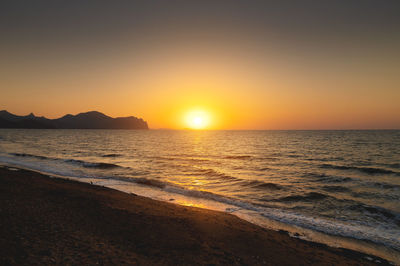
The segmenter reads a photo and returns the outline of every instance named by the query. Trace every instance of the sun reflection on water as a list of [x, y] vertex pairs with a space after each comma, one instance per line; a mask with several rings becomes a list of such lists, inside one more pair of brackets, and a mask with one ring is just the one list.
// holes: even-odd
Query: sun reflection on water
[[191, 207], [206, 208], [207, 208], [207, 206], [201, 203], [197, 203], [183, 200], [178, 200], [174, 203], [176, 203], [180, 205]]

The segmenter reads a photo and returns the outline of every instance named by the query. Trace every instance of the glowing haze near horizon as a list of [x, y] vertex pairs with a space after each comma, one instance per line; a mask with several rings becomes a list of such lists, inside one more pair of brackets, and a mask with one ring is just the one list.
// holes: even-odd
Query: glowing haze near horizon
[[[191, 127], [185, 121], [186, 117], [196, 111], [208, 113], [207, 128], [212, 129], [355, 129], [400, 128], [400, 5], [398, 1], [366, 1], [136, 1], [3, 1], [0, 5], [0, 108], [21, 115], [33, 112], [37, 115], [53, 118], [69, 113], [97, 110], [112, 116], [138, 116], [148, 121], [151, 128], [179, 128]], [[199, 125], [205, 118], [193, 118]]]

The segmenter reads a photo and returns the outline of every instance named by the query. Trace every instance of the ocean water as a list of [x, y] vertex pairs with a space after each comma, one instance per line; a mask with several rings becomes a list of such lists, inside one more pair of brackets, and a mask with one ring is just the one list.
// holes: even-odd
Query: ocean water
[[90, 180], [117, 185], [123, 183], [125, 187], [140, 188], [144, 191], [157, 191], [158, 195], [164, 193], [172, 201], [184, 196], [198, 206], [209, 207], [213, 204], [226, 206], [225, 211], [233, 213], [250, 213], [258, 215], [258, 222], [261, 218], [341, 238], [360, 240], [388, 250], [396, 260], [400, 251], [400, 131], [207, 131], [179, 131], [157, 130], [142, 131], [128, 130], [44, 130], [0, 129], [0, 163], [37, 170], [51, 174], [77, 178], [83, 181]]

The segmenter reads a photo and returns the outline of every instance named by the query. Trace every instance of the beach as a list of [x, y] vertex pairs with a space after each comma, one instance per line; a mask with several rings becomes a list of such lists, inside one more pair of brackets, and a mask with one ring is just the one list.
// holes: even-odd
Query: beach
[[268, 230], [240, 219], [230, 214], [192, 207], [181, 206], [121, 192], [109, 188], [58, 178], [54, 178], [32, 171], [4, 167], [0, 167], [0, 236], [0, 265], [55, 264], [106, 264], [215, 265], [360, 265], [389, 264], [385, 260], [372, 256], [353, 251], [335, 248], [291, 237], [285, 232]]

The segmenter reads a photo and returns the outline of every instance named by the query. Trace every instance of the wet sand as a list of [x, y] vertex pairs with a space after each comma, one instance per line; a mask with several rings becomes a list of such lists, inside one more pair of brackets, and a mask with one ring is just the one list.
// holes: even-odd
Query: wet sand
[[29, 265], [37, 264], [44, 265], [48, 264], [75, 265], [89, 264], [192, 265], [374, 265], [376, 260], [380, 261], [379, 265], [389, 264], [385, 260], [353, 251], [335, 248], [290, 237], [287, 233], [267, 230], [226, 213], [219, 212], [161, 202], [103, 187], [57, 178], [52, 178], [35, 172], [24, 170], [11, 170], [6, 167], [0, 167], [0, 265], [20, 264]]

